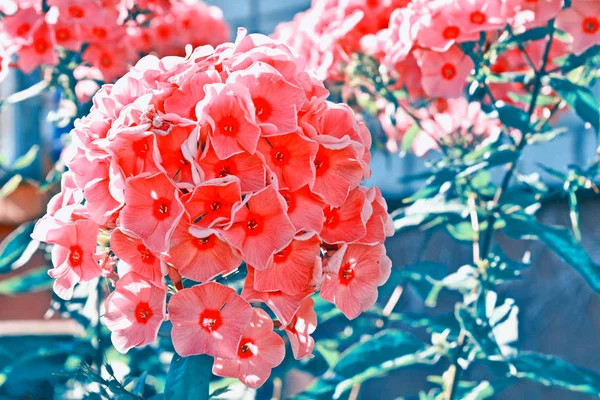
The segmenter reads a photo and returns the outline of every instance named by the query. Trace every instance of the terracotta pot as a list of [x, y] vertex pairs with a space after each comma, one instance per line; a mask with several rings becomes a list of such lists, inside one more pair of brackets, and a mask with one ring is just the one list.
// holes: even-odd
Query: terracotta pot
[[[23, 183], [12, 194], [5, 198], [0, 200], [0, 240], [5, 238], [11, 231], [24, 222], [33, 220], [42, 214], [46, 203], [46, 195], [42, 194], [37, 187], [28, 183]], [[0, 321], [13, 320], [41, 320], [48, 309], [52, 295], [50, 290], [31, 293], [27, 293], [15, 296], [0, 295]], [[13, 272], [6, 274], [0, 274], [0, 281], [24, 274], [46, 263], [42, 252], [37, 252], [26, 265]]]

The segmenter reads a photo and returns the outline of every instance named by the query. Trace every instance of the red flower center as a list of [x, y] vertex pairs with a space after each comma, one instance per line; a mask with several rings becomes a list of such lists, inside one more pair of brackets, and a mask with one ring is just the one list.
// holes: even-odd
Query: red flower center
[[158, 36], [164, 39], [168, 38], [169, 37], [171, 33], [171, 29], [167, 26], [162, 25], [164, 26], [159, 26], [156, 31]]
[[84, 16], [84, 10], [81, 8], [77, 6], [70, 6], [68, 9], [68, 11], [69, 15], [73, 18], [83, 18]]
[[102, 39], [106, 38], [107, 34], [107, 30], [103, 27], [94, 27], [92, 31], [93, 35], [97, 37], [98, 38]]
[[251, 348], [255, 346], [252, 340], [248, 338], [243, 337], [240, 342], [240, 346], [238, 350], [238, 357], [244, 359], [254, 356], [254, 354]]
[[480, 25], [484, 24], [487, 20], [486, 15], [480, 11], [476, 11], [470, 14], [470, 21], [474, 24]]
[[220, 171], [217, 176], [220, 177], [224, 177], [229, 175], [229, 171], [227, 167], [222, 167]]
[[587, 17], [583, 19], [582, 28], [584, 33], [593, 34], [597, 33], [600, 28], [600, 22], [598, 18], [594, 17]]
[[260, 216], [252, 213], [248, 215], [244, 224], [244, 228], [247, 236], [254, 236], [258, 235], [262, 232], [264, 227], [262, 221], [263, 223], [263, 218]]
[[230, 116], [229, 116], [222, 119], [219, 124], [224, 134], [230, 136], [236, 136], [239, 130], [239, 125], [238, 121], [234, 118]]
[[200, 314], [199, 319], [199, 324], [202, 328], [210, 333], [218, 329], [222, 324], [222, 320], [221, 315], [219, 310], [214, 310], [206, 309]]
[[216, 211], [220, 209], [221, 207], [221, 203], [219, 201], [215, 201], [210, 205], [210, 209], [213, 211]]
[[150, 319], [152, 318], [153, 314], [152, 310], [147, 302], [139, 302], [134, 311], [134, 314], [136, 319], [138, 323], [143, 324], [147, 324]]
[[170, 216], [170, 209], [171, 201], [168, 199], [164, 198], [160, 198], [154, 201], [154, 217], [159, 220], [163, 220]]
[[459, 36], [460, 32], [460, 28], [456, 26], [449, 26], [444, 29], [443, 34], [443, 38], [448, 40], [452, 39], [456, 39]]
[[37, 53], [41, 54], [45, 53], [49, 48], [49, 45], [46, 39], [42, 38], [39, 38], [35, 40], [34, 44], [34, 48]]
[[324, 225], [331, 229], [335, 228], [339, 223], [339, 209], [328, 206], [324, 208]]
[[71, 35], [70, 36], [70, 31], [66, 28], [60, 28], [56, 30], [56, 37], [58, 41], [66, 41], [70, 39]]
[[214, 234], [204, 238], [195, 238], [195, 240], [193, 240], [193, 243], [196, 248], [201, 250], [205, 250], [213, 247], [215, 243], [215, 238]]
[[227, 161], [228, 160], [224, 160], [219, 162], [214, 165], [214, 172], [216, 177], [224, 177], [230, 175], [235, 175], [236, 171], [237, 171], [234, 164]]
[[17, 28], [16, 33], [18, 36], [22, 36], [26, 34], [30, 31], [31, 27], [30, 24], [26, 23], [23, 23]]
[[289, 213], [293, 212], [296, 207], [296, 201], [294, 197], [292, 197], [288, 191], [280, 191], [281, 194], [285, 200], [288, 207], [287, 213], [288, 212]]
[[82, 249], [79, 245], [73, 245], [75, 246], [71, 246], [68, 258], [68, 261], [71, 267], [76, 267], [81, 265], [82, 263], [83, 250]]
[[100, 58], [100, 63], [103, 67], [108, 68], [113, 64], [112, 57], [107, 53], [103, 53]]
[[271, 150], [271, 154], [272, 158], [275, 163], [283, 164], [287, 164], [289, 160], [289, 152], [286, 148], [280, 147], [273, 147]]
[[154, 254], [142, 244], [138, 244], [137, 249], [143, 262], [149, 264], [150, 264], [154, 263], [155, 259], [155, 258]]
[[350, 283], [353, 279], [355, 275], [355, 273], [353, 267], [349, 262], [341, 267], [340, 268], [338, 273], [340, 281], [340, 283], [346, 285]]
[[191, 25], [191, 20], [189, 19], [183, 19], [181, 23], [183, 28], [186, 29], [188, 29]]
[[292, 247], [291, 244], [285, 248], [274, 255], [274, 263], [281, 263], [285, 262], [288, 258], [292, 251]]
[[261, 97], [253, 99], [254, 107], [255, 105], [256, 116], [261, 122], [268, 119], [272, 113], [272, 108], [269, 102], [265, 99]]
[[148, 152], [149, 148], [147, 139], [142, 139], [131, 143], [133, 144], [132, 145], [132, 149], [135, 155], [140, 158], [144, 158]]
[[324, 175], [327, 171], [329, 167], [329, 160], [325, 157], [322, 155], [317, 154], [314, 161], [314, 165], [316, 170], [316, 176], [320, 176]]
[[457, 71], [455, 66], [453, 64], [447, 63], [442, 66], [441, 70], [441, 74], [443, 78], [447, 80], [451, 80], [457, 75]]

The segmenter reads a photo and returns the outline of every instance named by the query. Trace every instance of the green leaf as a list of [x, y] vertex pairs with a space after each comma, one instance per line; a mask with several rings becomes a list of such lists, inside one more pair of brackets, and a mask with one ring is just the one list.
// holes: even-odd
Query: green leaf
[[457, 173], [449, 169], [445, 168], [435, 172], [435, 174], [428, 179], [425, 185], [419, 189], [416, 193], [409, 197], [404, 199], [403, 202], [405, 204], [414, 202], [421, 199], [431, 198], [438, 194], [440, 189], [442, 185], [449, 181], [453, 180]]
[[315, 351], [321, 355], [326, 362], [329, 368], [335, 367], [340, 358], [340, 354], [337, 349], [337, 342], [330, 340], [322, 340], [317, 341], [315, 345]]
[[412, 124], [407, 130], [404, 134], [402, 139], [401, 148], [401, 155], [403, 156], [407, 154], [410, 150], [413, 142], [416, 137], [421, 133], [421, 130], [417, 124]]
[[[223, 379], [213, 380], [210, 384], [209, 388], [210, 394], [211, 399], [220, 397], [222, 395], [229, 392], [231, 389], [231, 385], [239, 381], [235, 378], [221, 378]], [[161, 399], [162, 400], [162, 396]]]
[[492, 382], [484, 381], [479, 384], [473, 388], [465, 391], [461, 394], [459, 398], [463, 400], [482, 400], [490, 398], [493, 396], [498, 394], [508, 387], [514, 383], [515, 379], [500, 379]]
[[439, 216], [448, 217], [453, 217], [458, 220], [468, 217], [468, 209], [466, 205], [457, 200], [447, 200], [444, 195], [439, 195], [433, 198], [417, 200], [411, 205], [400, 211], [399, 215], [394, 217], [394, 226], [397, 232], [409, 228], [419, 226], [427, 222], [431, 219]]
[[505, 43], [509, 44], [514, 43], [524, 43], [529, 41], [533, 41], [540, 40], [544, 38], [548, 35], [549, 31], [547, 25], [542, 27], [538, 27], [530, 29], [522, 33], [515, 35], [508, 39]]
[[560, 128], [553, 129], [546, 131], [544, 131], [527, 136], [527, 143], [530, 145], [549, 142], [553, 140], [557, 137], [569, 131], [564, 127]]
[[456, 312], [456, 316], [460, 324], [472, 341], [476, 343], [483, 353], [487, 356], [501, 355], [501, 351], [493, 336], [491, 328], [488, 323], [474, 316], [470, 310], [463, 306], [457, 305]]
[[447, 273], [447, 266], [441, 263], [429, 262], [424, 261], [418, 263], [404, 266], [401, 268], [396, 268], [392, 269], [392, 274], [387, 284], [382, 289], [382, 296], [387, 298], [390, 294], [386, 296], [384, 291], [388, 288], [394, 288], [397, 284], [409, 283], [423, 299], [427, 299], [437, 282], [445, 277]]
[[[531, 104], [532, 99], [532, 95], [528, 93], [524, 94], [513, 92], [509, 92], [508, 97], [513, 101], [528, 106]], [[554, 96], [539, 94], [536, 100], [536, 104], [539, 106], [551, 106], [558, 102], [558, 99]]]
[[541, 354], [533, 352], [521, 352], [515, 357], [510, 359], [510, 363], [515, 367], [516, 371], [512, 374], [518, 378], [532, 380], [547, 386], [557, 386], [575, 392], [591, 394], [600, 397], [600, 376], [597, 372], [576, 366], [554, 356]]
[[529, 124], [529, 120], [528, 116], [526, 112], [518, 108], [511, 105], [506, 104], [498, 108], [498, 115], [500, 120], [505, 126], [513, 128], [518, 129], [523, 133], [528, 133], [530, 129]]
[[34, 162], [37, 156], [39, 151], [39, 145], [34, 145], [29, 149], [27, 153], [20, 157], [15, 160], [12, 166], [12, 170], [20, 170], [29, 166]]
[[210, 397], [211, 399], [215, 398], [219, 398], [220, 396], [225, 394], [229, 392], [232, 389], [228, 386], [225, 386], [210, 392]]
[[[44, 339], [34, 352], [27, 352], [16, 359], [13, 363], [9, 364], [0, 370], [0, 376], [5, 375], [6, 379], [4, 383], [0, 383], [0, 387], [3, 391], [6, 386], [15, 387], [26, 387], [32, 383], [41, 381], [56, 382], [65, 381], [71, 377], [79, 363], [70, 363], [66, 361], [72, 357], [78, 357], [85, 358], [91, 356], [94, 350], [89, 341], [73, 338], [67, 338], [68, 342], [54, 337], [44, 337]], [[19, 337], [18, 347], [21, 352], [28, 347], [21, 348], [23, 341], [23, 337]]]
[[48, 289], [52, 287], [52, 279], [48, 276], [48, 267], [40, 267], [23, 274], [9, 278], [0, 282], [0, 294], [5, 295], [14, 295], [22, 293], [29, 293], [36, 292]]
[[398, 321], [414, 328], [425, 328], [430, 333], [441, 333], [449, 329], [454, 333], [458, 334], [460, 327], [456, 320], [453, 313], [448, 313], [434, 316], [424, 315], [416, 315], [405, 313], [393, 313], [387, 318], [391, 321]]
[[292, 400], [330, 400], [335, 389], [336, 388], [336, 384], [325, 379], [318, 379], [311, 383], [308, 388], [301, 393], [293, 397]]
[[582, 120], [591, 124], [597, 134], [600, 132], [600, 107], [594, 95], [590, 89], [573, 83], [567, 79], [560, 77], [552, 77], [550, 80], [550, 84], [554, 90], [558, 93], [577, 114]]
[[24, 263], [21, 259], [21, 257], [31, 257], [39, 245], [38, 241], [33, 241], [30, 236], [33, 231], [36, 221], [24, 223], [8, 235], [0, 244], [0, 273], [7, 273], [14, 269], [14, 265], [18, 260], [20, 265]]
[[490, 262], [489, 268], [487, 270], [488, 279], [494, 283], [500, 283], [508, 281], [521, 279], [522, 271], [531, 266], [529, 264], [515, 261], [509, 258], [504, 252], [500, 246], [496, 245], [488, 258]]
[[504, 231], [507, 235], [518, 240], [527, 239], [538, 240], [551, 250], [565, 262], [572, 266], [585, 280], [595, 292], [600, 293], [600, 265], [596, 264], [579, 242], [578, 243], [568, 229], [540, 224], [533, 216], [520, 212], [503, 216], [506, 223]]
[[579, 55], [572, 54], [568, 56], [561, 68], [561, 71], [565, 74], [585, 64], [587, 61], [600, 54], [600, 45], [594, 45]]
[[168, 373], [165, 386], [164, 398], [171, 400], [182, 400], [191, 399], [204, 400], [209, 398], [209, 387], [212, 371], [213, 358], [206, 355], [201, 355], [184, 357], [174, 354]]
[[332, 371], [338, 376], [345, 379], [336, 386], [334, 398], [338, 398], [354, 385], [385, 374], [392, 370], [422, 362], [426, 362], [433, 354], [432, 348], [425, 349], [424, 344], [414, 336], [406, 332], [391, 329], [382, 331], [366, 340], [350, 347], [343, 353], [340, 360]]
[[40, 94], [48, 88], [51, 81], [43, 80], [21, 91], [12, 94], [3, 100], [0, 100], [0, 108], [5, 105], [18, 103], [36, 96]]
[[[472, 242], [479, 238], [479, 233], [474, 231], [471, 221], [463, 221], [458, 223], [452, 224], [447, 224], [446, 228], [449, 234], [455, 239], [459, 241]], [[484, 220], [480, 226], [480, 231], [485, 231], [487, 227], [487, 224]]]
[[0, 190], [0, 199], [6, 198], [8, 196], [14, 192], [19, 186], [23, 180], [23, 177], [19, 174], [15, 174], [17, 175], [14, 175], [4, 184]]
[[146, 384], [148, 373], [149, 372], [145, 371], [135, 380], [135, 383], [132, 389], [132, 393], [135, 395], [139, 396], [143, 396]]
[[414, 336], [404, 331], [390, 329], [382, 331], [366, 340], [355, 344], [342, 353], [340, 359], [333, 368], [333, 372], [342, 377], [348, 378], [362, 372], [371, 365], [382, 363], [398, 356], [413, 353], [424, 348], [424, 344]]

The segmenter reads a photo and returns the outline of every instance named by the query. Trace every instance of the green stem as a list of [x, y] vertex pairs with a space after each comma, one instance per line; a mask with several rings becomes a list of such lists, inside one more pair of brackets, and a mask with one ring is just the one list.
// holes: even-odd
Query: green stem
[[[494, 230], [494, 226], [496, 218], [493, 212], [499, 207], [503, 195], [507, 190], [523, 150], [527, 143], [526, 136], [528, 132], [522, 132], [522, 136], [516, 148], [516, 155], [515, 159], [510, 165], [509, 169], [503, 179], [500, 187], [495, 196], [493, 201], [492, 212], [488, 219], [488, 225], [485, 232], [483, 244], [480, 249], [479, 259], [486, 259], [490, 250]], [[554, 27], [554, 19], [548, 23], [549, 29], [549, 36], [542, 60], [542, 64], [539, 71], [536, 71], [531, 102], [528, 109], [528, 116], [530, 126], [542, 85], [542, 79], [546, 74], [546, 70], [550, 49], [553, 41]], [[462, 369], [458, 363], [458, 361], [462, 356], [466, 340], [464, 331], [462, 329], [456, 344], [458, 344], [457, 355], [449, 370], [452, 375], [451, 385], [448, 390], [446, 400], [454, 400]], [[488, 295], [485, 282], [482, 278], [481, 283], [481, 288], [484, 296]], [[481, 315], [478, 317], [486, 317]]]
[[102, 301], [102, 278], [99, 278], [97, 285], [97, 319], [95, 329], [95, 333], [97, 342], [96, 355], [96, 363], [98, 374], [101, 374], [102, 366], [104, 363], [104, 345], [102, 335], [101, 315], [102, 313], [101, 307]]
[[[531, 101], [528, 110], [527, 117], [531, 126], [531, 119], [533, 115], [541, 89], [542, 78], [546, 75], [546, 70], [550, 49], [553, 41], [554, 27], [554, 19], [549, 22], [549, 36], [544, 53], [540, 70], [536, 71]], [[523, 150], [527, 143], [526, 136], [528, 132], [522, 132], [522, 136], [516, 148], [516, 155], [515, 159], [510, 165], [509, 169], [503, 178], [501, 185], [494, 198], [492, 210], [496, 210], [500, 203], [503, 195], [507, 190]], [[482, 249], [482, 258], [486, 257], [490, 249], [493, 232], [493, 227], [496, 218], [492, 212], [484, 238]]]

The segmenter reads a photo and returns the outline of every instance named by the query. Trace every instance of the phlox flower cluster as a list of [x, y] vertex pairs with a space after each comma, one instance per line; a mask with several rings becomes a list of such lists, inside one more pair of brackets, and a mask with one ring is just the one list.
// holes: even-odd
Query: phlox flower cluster
[[411, 151], [418, 157], [423, 156], [432, 150], [438, 149], [439, 143], [450, 146], [462, 147], [466, 150], [473, 148], [485, 138], [496, 138], [501, 132], [501, 122], [482, 110], [480, 102], [470, 102], [465, 98], [457, 98], [455, 99], [437, 99], [425, 107], [420, 108], [415, 111], [416, 115], [411, 116], [401, 107], [397, 108], [392, 111], [388, 108], [383, 110], [379, 119], [387, 138], [386, 146], [387, 150], [393, 153], [398, 152], [404, 133], [414, 125], [414, 116], [418, 117], [421, 128], [411, 145]]
[[[261, 35], [248, 35], [241, 29], [235, 43], [189, 49], [185, 57], [145, 57], [113, 85], [105, 85], [95, 96], [90, 114], [76, 122], [61, 191], [49, 204], [47, 214], [37, 223], [33, 237], [55, 245], [52, 250], [54, 290], [63, 299], [71, 298], [75, 284], [104, 276], [116, 280], [116, 288], [107, 299], [104, 320], [112, 332], [112, 342], [120, 352], [153, 342], [163, 321], [171, 320], [174, 351], [183, 356], [206, 354], [215, 357], [213, 371], [216, 375], [237, 377], [250, 387], [259, 387], [284, 357], [284, 342], [274, 328], [286, 333], [296, 359], [311, 355], [314, 344], [312, 336], [317, 320], [311, 296], [319, 291], [322, 298], [335, 304], [348, 318], [355, 318], [374, 304], [379, 287], [389, 278], [391, 264], [382, 242], [394, 232], [385, 202], [378, 188], [365, 188], [360, 182], [370, 175], [370, 133], [347, 106], [326, 101], [328, 94], [321, 81], [305, 71], [302, 61], [285, 45]], [[220, 278], [245, 264], [246, 275], [241, 293], [219, 282]]]
[[[580, 54], [591, 47], [600, 44], [600, 2], [593, 0], [572, 0], [568, 9], [562, 0], [412, 0], [404, 1], [382, 0], [314, 0], [309, 10], [296, 16], [294, 21], [280, 24], [274, 35], [292, 46], [320, 73], [320, 78], [332, 82], [349, 82], [347, 67], [353, 53], [365, 54], [373, 57], [390, 78], [390, 91], [399, 89], [406, 91], [413, 104], [418, 103], [428, 104], [431, 99], [456, 99], [465, 96], [474, 67], [472, 59], [463, 52], [461, 45], [467, 42], [483, 43], [485, 48], [493, 45], [508, 26], [515, 33], [546, 25], [550, 20], [555, 19], [555, 27], [567, 34], [553, 39], [547, 69], [556, 67], [551, 61], [572, 53]], [[547, 40], [536, 40], [527, 43], [522, 52], [518, 47], [499, 53], [490, 63], [490, 71], [496, 75], [532, 72], [532, 65], [539, 69]], [[514, 104], [515, 96], [527, 95], [522, 83], [500, 80], [488, 84], [495, 99]], [[392, 130], [389, 112], [380, 114], [386, 133], [391, 134], [389, 147], [393, 149], [398, 135], [402, 135], [410, 124], [403, 126], [402, 110], [393, 110], [399, 114], [400, 123]], [[425, 143], [415, 143], [420, 152], [431, 147], [431, 135], [423, 135]], [[451, 126], [447, 125], [433, 136], [440, 138]], [[416, 114], [428, 114], [428, 110], [417, 110]]]
[[154, 53], [160, 56], [171, 54], [183, 54], [185, 45], [190, 43], [196, 46], [207, 44], [216, 45], [228, 39], [229, 29], [224, 20], [220, 9], [195, 0], [164, 0], [158, 1], [136, 0], [47, 0], [1, 0], [0, 5], [0, 79], [6, 75], [11, 62], [24, 73], [29, 73], [41, 65], [56, 66], [63, 60], [76, 62], [82, 66], [76, 73], [78, 79], [87, 78], [87, 82], [94, 81], [111, 82], [126, 73], [129, 67], [145, 54]]

